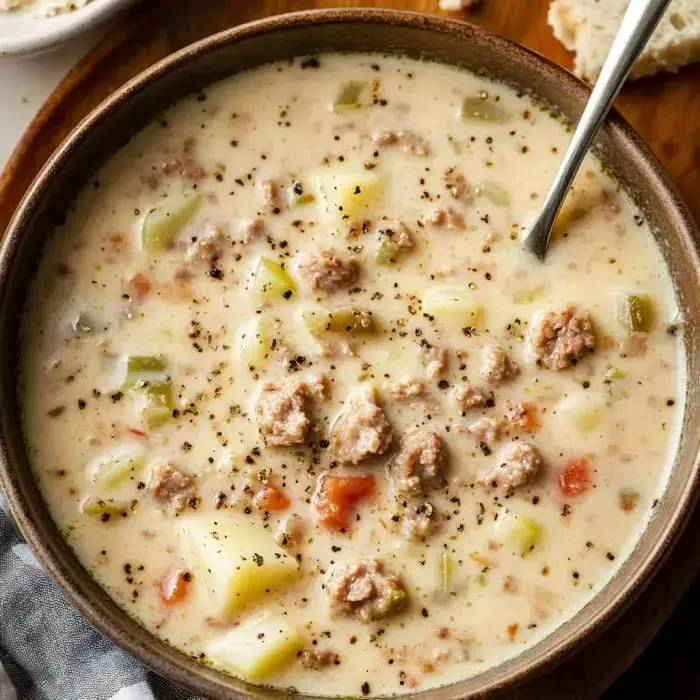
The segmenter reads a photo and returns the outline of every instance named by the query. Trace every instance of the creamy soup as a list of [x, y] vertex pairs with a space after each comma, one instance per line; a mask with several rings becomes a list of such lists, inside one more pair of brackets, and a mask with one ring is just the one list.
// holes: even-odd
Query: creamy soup
[[186, 653], [247, 680], [324, 695], [390, 694], [424, 689], [473, 675], [521, 652], [583, 606], [607, 581], [636, 540], [663, 490], [682, 393], [677, 339], [668, 329], [676, 303], [645, 219], [592, 158], [588, 160], [562, 213], [545, 265], [523, 253], [519, 237], [543, 196], [570, 136], [566, 127], [521, 94], [448, 66], [378, 55], [325, 55], [269, 65], [224, 80], [174, 106], [140, 133], [89, 180], [48, 245], [34, 284], [23, 333], [22, 397], [27, 444], [38, 483], [58, 526], [78, 557], [115, 601], [149, 630]]

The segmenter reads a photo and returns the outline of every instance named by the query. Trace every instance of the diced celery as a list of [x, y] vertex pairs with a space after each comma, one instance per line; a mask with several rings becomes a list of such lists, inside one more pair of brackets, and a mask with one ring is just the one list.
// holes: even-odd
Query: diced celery
[[605, 407], [602, 399], [599, 395], [580, 392], [576, 392], [571, 394], [562, 400], [557, 409], [557, 413], [564, 416], [570, 420], [579, 432], [584, 435], [589, 433], [598, 428], [602, 420]]
[[157, 382], [139, 382], [132, 390], [137, 397], [138, 411], [142, 418], [150, 429], [156, 428], [173, 419], [174, 404], [172, 383], [168, 380]]
[[444, 594], [450, 594], [454, 592], [455, 567], [453, 559], [449, 553], [445, 551], [441, 551], [439, 557], [439, 581], [440, 591]]
[[251, 519], [241, 519], [236, 515], [221, 512], [212, 517], [196, 515], [181, 520], [180, 535], [185, 559], [195, 575], [194, 579], [208, 597], [213, 615], [223, 619], [239, 609], [264, 597], [270, 589], [283, 587], [289, 584], [299, 576], [297, 561], [274, 543], [272, 532], [265, 529], [262, 523]]
[[382, 236], [377, 249], [375, 257], [376, 262], [381, 265], [394, 265], [399, 262], [406, 248], [402, 247], [399, 243], [388, 236]]
[[511, 202], [511, 196], [507, 189], [499, 183], [493, 180], [485, 180], [479, 187], [480, 193], [490, 201], [497, 206], [504, 207], [510, 206]]
[[207, 656], [212, 660], [231, 672], [248, 680], [256, 681], [270, 676], [292, 661], [303, 646], [303, 638], [299, 631], [280, 616], [266, 611], [243, 622], [212, 643], [207, 650]]
[[179, 233], [195, 214], [200, 205], [202, 197], [198, 194], [188, 196], [183, 194], [172, 198], [161, 205], [151, 210], [145, 217], [142, 228], [142, 248], [149, 253], [155, 253], [165, 250], [170, 247]]
[[125, 444], [112, 449], [94, 458], [88, 466], [88, 472], [92, 474], [93, 482], [103, 489], [112, 489], [131, 475], [135, 474], [143, 466], [145, 451], [142, 446], [134, 444]]
[[458, 328], [479, 326], [483, 312], [483, 307], [474, 297], [472, 292], [468, 287], [459, 285], [444, 285], [428, 289], [423, 298], [422, 307], [423, 313], [435, 317], [439, 322]]
[[617, 380], [621, 380], [626, 378], [627, 374], [624, 370], [614, 367], [610, 367], [604, 376], [604, 381], [611, 382]]
[[125, 377], [123, 383], [123, 388], [131, 388], [140, 382], [163, 381], [166, 377], [167, 361], [167, 357], [163, 355], [148, 356], [144, 355], [130, 355], [125, 358]]
[[315, 201], [315, 196], [312, 192], [306, 192], [301, 182], [294, 180], [292, 184], [293, 203], [298, 206], [302, 206]]
[[329, 332], [338, 333], [347, 333], [370, 334], [377, 332], [377, 325], [371, 312], [353, 307], [347, 307], [330, 310], [318, 307], [311, 309], [303, 309], [302, 317], [310, 333], [316, 335]]
[[381, 176], [372, 172], [347, 173], [329, 172], [322, 172], [319, 176], [319, 184], [327, 203], [328, 210], [344, 219], [352, 219], [363, 213], [370, 206], [379, 200], [384, 190], [384, 182]]
[[618, 320], [624, 328], [630, 331], [647, 332], [651, 329], [653, 318], [653, 305], [649, 296], [645, 294], [633, 293], [621, 293], [617, 298], [617, 316]]
[[464, 99], [462, 105], [460, 115], [463, 121], [468, 122], [477, 121], [491, 123], [501, 123], [507, 121], [509, 116], [506, 111], [492, 102], [480, 97], [470, 97]]
[[529, 517], [511, 512], [502, 516], [499, 522], [499, 529], [503, 534], [505, 540], [517, 550], [522, 556], [526, 556], [539, 542], [542, 536], [542, 526], [537, 522]]
[[340, 112], [358, 108], [362, 106], [361, 100], [360, 100], [362, 93], [367, 86], [367, 83], [356, 81], [349, 81], [343, 85], [333, 103], [333, 111]]
[[530, 288], [516, 290], [514, 293], [513, 299], [516, 304], [530, 304], [535, 303], [543, 297], [548, 287], [543, 283]]
[[281, 264], [267, 258], [261, 257], [251, 279], [251, 293], [260, 301], [274, 301], [280, 299], [289, 299], [296, 290], [296, 285], [287, 271]]
[[263, 366], [271, 350], [272, 328], [269, 319], [257, 316], [241, 327], [238, 334], [237, 346], [238, 356], [241, 366], [247, 369], [252, 368], [259, 368]]
[[129, 514], [131, 510], [131, 504], [123, 501], [116, 501], [112, 499], [106, 499], [90, 496], [84, 500], [81, 506], [81, 511], [85, 514], [91, 516], [99, 516], [105, 518], [115, 515]]

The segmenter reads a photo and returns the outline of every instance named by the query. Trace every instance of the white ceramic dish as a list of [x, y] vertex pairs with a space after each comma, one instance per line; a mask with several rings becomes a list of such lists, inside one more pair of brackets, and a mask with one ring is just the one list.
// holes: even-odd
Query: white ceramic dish
[[106, 22], [135, 2], [135, 0], [93, 0], [85, 6], [66, 13], [51, 17], [36, 16], [31, 10], [20, 11], [0, 12], [0, 57], [11, 56], [24, 56], [43, 52], [65, 44], [77, 36]]

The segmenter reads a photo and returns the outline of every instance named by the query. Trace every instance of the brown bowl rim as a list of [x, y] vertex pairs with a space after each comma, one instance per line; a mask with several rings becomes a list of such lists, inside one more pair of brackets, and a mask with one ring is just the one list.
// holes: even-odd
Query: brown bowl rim
[[[0, 302], [4, 294], [14, 254], [26, 225], [35, 211], [50, 180], [101, 120], [160, 77], [196, 57], [212, 53], [224, 45], [285, 30], [324, 24], [379, 24], [421, 29], [463, 40], [476, 37], [492, 46], [497, 53], [509, 54], [528, 64], [548, 80], [560, 84], [583, 104], [592, 89], [567, 70], [538, 53], [482, 28], [460, 20], [412, 11], [361, 7], [308, 10], [282, 14], [257, 20], [222, 31], [188, 45], [150, 66], [113, 93], [80, 122], [54, 152], [28, 189], [10, 222], [0, 245]], [[207, 667], [203, 665], [188, 669], [184, 662], [197, 663], [172, 646], [161, 653], [140, 644], [127, 628], [130, 624], [141, 625], [120, 608], [114, 620], [106, 620], [100, 615], [102, 606], [90, 598], [66, 572], [58, 556], [45, 541], [14, 476], [4, 439], [0, 433], [0, 483], [18, 527], [45, 570], [61, 589], [73, 607], [96, 629], [131, 656], [162, 676], [196, 693], [210, 697], [243, 698], [285, 697], [287, 692], [242, 684], [244, 688], [235, 689], [205, 675]], [[692, 511], [700, 479], [700, 468], [697, 455], [691, 474], [659, 537], [621, 590], [604, 608], [530, 663], [471, 689], [461, 688], [483, 674], [434, 689], [412, 693], [412, 697], [440, 694], [440, 700], [454, 700], [498, 694], [553, 667], [567, 658], [614, 620], [644, 589], [678, 538]], [[613, 107], [606, 121], [606, 128], [628, 144], [644, 165], [646, 177], [654, 189], [662, 192], [678, 223], [695, 268], [700, 276], [699, 242], [694, 220], [672, 180], [651, 150], [622, 116]], [[584, 612], [585, 605], [568, 619], [573, 619]], [[146, 630], [153, 644], [161, 641]], [[552, 638], [559, 628], [554, 628], [544, 639]], [[591, 600], [602, 595], [600, 590]]]

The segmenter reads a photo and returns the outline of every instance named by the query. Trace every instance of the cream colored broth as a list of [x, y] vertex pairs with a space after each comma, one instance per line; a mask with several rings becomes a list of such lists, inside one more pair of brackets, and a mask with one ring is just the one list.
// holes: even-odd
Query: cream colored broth
[[[518, 235], [546, 190], [568, 138], [566, 128], [509, 89], [446, 66], [387, 57], [331, 55], [271, 65], [227, 79], [176, 105], [129, 143], [88, 184], [49, 244], [34, 286], [24, 331], [22, 396], [27, 440], [35, 474], [53, 516], [79, 558], [118, 603], [164, 640], [209, 664], [212, 645], [264, 609], [297, 628], [304, 652], [332, 652], [324, 669], [305, 669], [309, 654], [294, 654], [259, 681], [319, 694], [381, 694], [423, 689], [477, 673], [525, 649], [579, 608], [604, 584], [634, 542], [661, 492], [679, 398], [677, 342], [665, 329], [675, 304], [646, 223], [591, 158], [579, 179], [544, 266], [521, 253]], [[268, 591], [231, 615], [212, 614], [205, 574], [183, 543], [181, 526], [196, 517], [218, 523], [255, 522], [269, 538], [289, 512], [304, 519], [304, 534], [288, 551], [298, 559], [300, 578]], [[435, 532], [411, 542], [401, 530], [404, 518], [384, 467], [402, 435], [419, 426], [435, 431], [449, 453], [443, 479], [420, 498], [433, 508]], [[368, 623], [329, 608], [323, 580], [332, 566], [361, 559], [377, 559], [404, 583], [408, 603], [402, 611]], [[331, 379], [330, 398], [308, 400], [312, 424], [303, 445], [267, 446], [256, 422], [256, 402], [264, 383], [283, 384], [322, 375]], [[337, 465], [329, 433], [354, 391], [374, 386], [393, 433], [392, 448], [357, 465]], [[535, 365], [528, 343], [538, 314], [569, 305], [592, 314], [596, 349], [562, 372]], [[120, 387], [119, 368], [127, 355], [167, 355], [177, 416], [150, 430], [138, 412], [133, 389]], [[375, 475], [377, 495], [359, 500], [347, 529], [339, 532], [319, 524], [312, 498], [319, 476], [330, 468], [333, 473]], [[325, 357], [300, 316], [308, 307], [370, 309], [379, 328], [377, 335], [350, 334], [351, 356], [343, 355], [342, 333], [333, 335], [337, 357]], [[141, 249], [141, 229], [147, 212], [184, 192], [202, 194], [201, 204], [170, 249], [150, 255]], [[541, 453], [541, 470], [510, 493], [478, 480], [499, 464], [503, 448], [528, 442]], [[302, 263], [321, 249], [360, 261], [358, 279], [333, 292], [309, 289]], [[482, 446], [467, 428], [482, 417], [503, 417], [508, 401], [533, 403], [540, 425]], [[420, 307], [426, 290], [457, 283], [483, 307], [480, 317], [454, 325]], [[96, 487], [90, 463], [107, 449], [126, 444], [142, 446], [146, 462], [110, 490]], [[337, 208], [330, 172], [378, 176], [381, 192], [351, 222]], [[262, 303], [252, 294], [251, 273], [261, 256], [284, 263], [297, 285], [293, 294]], [[194, 476], [194, 487], [179, 505], [156, 501], [149, 471], [165, 461]], [[647, 293], [654, 307], [650, 331], [630, 334], [619, 322], [615, 302], [622, 290]], [[414, 245], [388, 266], [375, 263], [378, 231], [397, 218], [410, 229]], [[256, 491], [261, 468], [291, 501], [285, 512], [265, 512], [245, 495], [246, 482]], [[240, 337], [258, 317], [271, 329], [265, 359], [251, 368], [241, 356]], [[491, 386], [480, 376], [483, 355], [493, 345], [505, 350], [521, 372]], [[562, 468], [584, 457], [590, 466], [590, 485], [579, 496], [563, 495], [559, 482]], [[166, 606], [158, 593], [163, 576], [174, 569], [190, 572], [184, 601]], [[533, 519], [542, 529], [525, 553], [504, 524], [512, 512]], [[187, 247], [219, 226], [225, 245], [215, 260], [189, 259]], [[460, 411], [454, 393], [467, 385], [492, 389], [495, 405]], [[127, 517], [89, 515], [80, 510], [90, 495], [131, 504]], [[502, 123], [459, 118], [465, 96], [503, 110]], [[444, 374], [430, 378], [420, 356], [421, 343], [447, 351]], [[333, 109], [340, 85], [362, 80], [361, 106]], [[400, 401], [391, 391], [399, 381], [425, 381], [425, 396]], [[451, 208], [465, 219], [465, 231], [434, 224], [435, 211]], [[594, 402], [577, 427], [571, 416], [571, 402]], [[73, 334], [71, 323], [81, 311], [88, 326]], [[296, 203], [293, 181], [314, 200]], [[398, 143], [373, 142], [381, 132], [393, 132]], [[272, 182], [277, 201], [265, 202], [266, 182]], [[244, 242], [257, 225], [266, 229], [258, 239]], [[128, 281], [140, 272], [150, 289]], [[240, 673], [234, 658], [226, 668]]]

